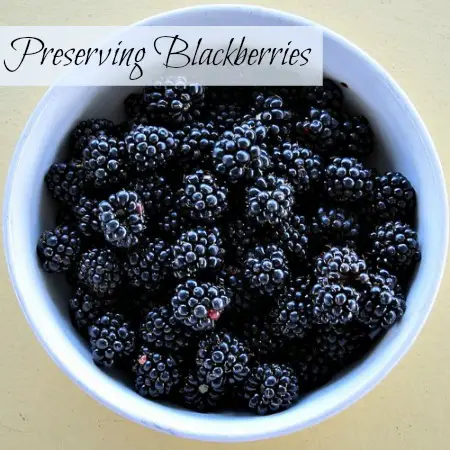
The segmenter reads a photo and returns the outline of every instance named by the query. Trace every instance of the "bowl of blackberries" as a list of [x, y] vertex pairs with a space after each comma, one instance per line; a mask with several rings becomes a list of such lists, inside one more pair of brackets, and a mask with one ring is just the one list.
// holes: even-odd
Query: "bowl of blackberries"
[[[437, 289], [445, 255], [446, 223], [445, 192], [434, 147], [419, 117], [402, 92], [376, 64], [346, 41], [326, 30], [324, 44], [326, 74], [322, 86], [285, 86], [221, 87], [187, 83], [181, 76], [162, 85], [139, 88], [54, 88], [41, 103], [22, 138], [11, 171], [6, 208], [6, 244], [12, 279], [28, 319], [50, 354], [85, 390], [113, 409], [145, 425], [183, 436], [220, 440], [243, 440], [277, 435], [313, 424], [350, 404], [374, 386], [403, 355], [423, 325]], [[209, 8], [212, 22], [234, 17], [237, 10], [247, 21], [296, 23], [301, 19], [257, 8]], [[198, 17], [199, 8], [160, 17], [159, 21]], [[335, 46], [344, 64], [335, 59]]]

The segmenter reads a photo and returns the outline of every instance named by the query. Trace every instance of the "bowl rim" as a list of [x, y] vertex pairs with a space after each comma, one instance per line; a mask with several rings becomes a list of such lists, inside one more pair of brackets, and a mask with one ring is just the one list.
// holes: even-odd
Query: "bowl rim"
[[10, 201], [17, 166], [25, 146], [27, 138], [36, 121], [56, 91], [54, 86], [49, 88], [30, 116], [22, 132], [10, 162], [5, 189], [3, 211], [3, 222], [2, 227], [4, 242], [4, 248], [10, 279], [24, 315], [40, 343], [62, 371], [94, 399], [124, 417], [151, 428], [181, 437], [218, 442], [242, 442], [280, 436], [312, 426], [336, 414], [356, 402], [376, 386], [392, 369], [409, 350], [423, 327], [436, 299], [445, 267], [448, 243], [448, 204], [446, 187], [442, 167], [435, 146], [425, 125], [414, 106], [399, 85], [377, 62], [358, 47], [340, 35], [316, 23], [298, 15], [264, 7], [240, 4], [220, 4], [216, 5], [200, 5], [172, 10], [144, 19], [130, 26], [141, 26], [153, 21], [190, 12], [206, 13], [212, 10], [220, 11], [242, 9], [281, 18], [317, 26], [326, 34], [343, 46], [349, 48], [372, 67], [385, 82], [390, 85], [397, 95], [407, 107], [410, 115], [422, 137], [424, 144], [429, 150], [429, 157], [435, 172], [433, 182], [442, 200], [442, 243], [437, 260], [441, 262], [440, 268], [431, 274], [432, 279], [428, 293], [430, 300], [424, 308], [421, 321], [408, 331], [407, 339], [390, 352], [389, 357], [381, 361], [376, 371], [369, 373], [364, 382], [358, 385], [351, 396], [344, 398], [307, 420], [287, 424], [281, 423], [275, 431], [267, 431], [263, 424], [277, 415], [257, 419], [244, 431], [224, 434], [208, 428], [196, 426], [207, 419], [208, 415], [202, 416], [192, 424], [174, 424], [163, 415], [151, 418], [152, 421], [144, 421], [141, 415], [135, 411], [126, 410], [113, 400], [95, 391], [93, 387], [81, 382], [79, 375], [52, 346], [46, 339], [44, 333], [39, 328], [39, 319], [31, 316], [28, 305], [29, 301], [22, 296], [19, 286], [21, 282], [13, 262], [14, 258], [9, 217], [9, 212], [14, 206]]

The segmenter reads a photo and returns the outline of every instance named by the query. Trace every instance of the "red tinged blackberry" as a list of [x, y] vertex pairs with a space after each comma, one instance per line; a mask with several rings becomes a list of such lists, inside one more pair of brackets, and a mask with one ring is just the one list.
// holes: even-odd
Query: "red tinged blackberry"
[[68, 271], [75, 262], [80, 251], [80, 247], [81, 243], [79, 235], [76, 231], [67, 225], [59, 226], [52, 230], [44, 231], [40, 237], [37, 246], [37, 252], [42, 264], [43, 269], [47, 272], [54, 273]]
[[321, 109], [330, 109], [334, 111], [339, 111], [342, 109], [343, 97], [340, 87], [330, 79], [323, 79], [323, 86], [317, 86], [303, 87], [302, 96], [308, 105]]
[[341, 143], [340, 154], [346, 155], [365, 156], [370, 154], [373, 150], [373, 133], [368, 121], [364, 116], [356, 116], [352, 117], [345, 114], [341, 119], [341, 124], [340, 128], [343, 135], [344, 141]]
[[135, 346], [135, 335], [129, 324], [121, 314], [116, 314], [109, 312], [96, 319], [93, 324], [89, 326], [88, 331], [90, 341], [90, 345], [93, 361], [98, 365], [108, 368], [112, 367], [125, 358], [130, 356], [134, 350]]
[[288, 257], [291, 256], [297, 261], [302, 261], [306, 260], [307, 256], [309, 240], [308, 236], [309, 232], [306, 223], [305, 216], [293, 215], [287, 220], [282, 222], [277, 228], [273, 228], [270, 232], [271, 240], [274, 242], [278, 242], [278, 244], [284, 251]]
[[90, 198], [86, 196], [82, 196], [79, 200], [74, 206], [72, 210], [77, 223], [77, 227], [80, 233], [88, 237], [102, 232], [100, 223], [99, 218], [99, 208], [98, 201]]
[[180, 383], [182, 375], [175, 358], [171, 355], [153, 351], [144, 345], [138, 352], [133, 365], [133, 371], [135, 374], [134, 389], [140, 395], [147, 398], [151, 398], [166, 397], [174, 391]]
[[365, 168], [357, 159], [349, 157], [340, 158], [339, 156], [331, 159], [330, 163], [326, 166], [324, 174], [324, 188], [329, 198], [337, 202], [352, 202], [369, 198], [375, 187], [373, 171]]
[[383, 267], [397, 271], [403, 271], [413, 266], [421, 257], [420, 248], [416, 231], [409, 225], [400, 221], [388, 221], [376, 227], [369, 237], [371, 242], [372, 249], [371, 254], [379, 267]]
[[137, 245], [146, 228], [145, 221], [144, 207], [136, 192], [130, 191], [122, 190], [114, 194], [110, 195], [107, 201], [101, 201], [99, 204], [99, 219], [106, 241], [111, 244], [117, 247], [128, 248]]
[[173, 258], [171, 264], [174, 276], [179, 279], [195, 276], [199, 273], [206, 271], [217, 271], [222, 267], [225, 251], [219, 229], [215, 227], [209, 228], [197, 227], [183, 233], [172, 247]]
[[242, 391], [242, 395], [246, 403], [247, 408], [255, 412], [259, 415], [266, 415], [282, 411], [288, 408], [298, 399], [299, 391], [298, 379], [293, 370], [289, 365], [281, 364], [276, 364], [258, 363], [252, 370], [250, 375], [244, 385]]
[[202, 283], [188, 278], [188, 280], [178, 285], [172, 298], [171, 303], [175, 319], [185, 326], [197, 332], [200, 332], [214, 329], [218, 320], [225, 309], [230, 303], [230, 298], [225, 288], [208, 283]]
[[84, 171], [82, 162], [78, 160], [72, 160], [68, 162], [57, 163], [52, 164], [45, 177], [45, 182], [48, 190], [53, 198], [62, 204], [66, 207], [75, 204], [79, 199], [83, 193], [86, 176]]
[[248, 217], [255, 220], [260, 225], [276, 225], [290, 216], [294, 202], [294, 192], [292, 186], [283, 178], [272, 175], [257, 178], [251, 186], [246, 190], [246, 212]]
[[80, 257], [77, 269], [77, 276], [79, 281], [95, 294], [102, 297], [106, 296], [110, 296], [115, 293], [122, 282], [122, 270], [119, 261], [115, 255], [110, 249], [104, 248], [95, 248], [83, 253]]
[[112, 135], [115, 128], [114, 123], [107, 119], [89, 119], [81, 122], [73, 129], [70, 138], [70, 143], [74, 156], [80, 157], [83, 149], [87, 147], [89, 141], [101, 135]]
[[145, 212], [148, 217], [153, 217], [159, 214], [166, 208], [170, 207], [172, 203], [174, 195], [166, 177], [158, 175], [154, 175], [156, 176], [139, 178], [130, 182], [127, 190], [136, 192], [144, 205]]
[[289, 275], [286, 258], [283, 250], [275, 245], [271, 244], [266, 246], [257, 246], [248, 252], [245, 262], [245, 275], [250, 287], [257, 290], [262, 294], [272, 295], [275, 291], [281, 291], [288, 281]]

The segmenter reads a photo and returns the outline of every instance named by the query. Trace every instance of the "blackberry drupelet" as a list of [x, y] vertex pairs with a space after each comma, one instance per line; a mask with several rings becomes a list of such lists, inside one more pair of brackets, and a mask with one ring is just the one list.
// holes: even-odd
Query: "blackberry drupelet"
[[138, 125], [127, 134], [124, 139], [130, 167], [140, 173], [145, 173], [165, 166], [169, 160], [173, 157], [179, 144], [170, 131], [162, 127], [142, 125]]
[[303, 88], [302, 94], [307, 103], [311, 106], [321, 109], [330, 109], [334, 111], [339, 111], [342, 109], [343, 97], [340, 87], [330, 79], [323, 79], [323, 86], [312, 86]]
[[375, 187], [371, 201], [370, 211], [375, 218], [381, 217], [383, 219], [400, 219], [413, 213], [416, 202], [416, 196], [415, 191], [408, 179], [399, 172], [387, 172], [386, 174], [376, 179]]
[[153, 351], [145, 346], [140, 348], [133, 365], [133, 371], [135, 374], [134, 389], [140, 395], [147, 398], [155, 398], [167, 396], [173, 392], [177, 387], [181, 381], [181, 372], [178, 366], [176, 359], [170, 355]]
[[101, 314], [105, 302], [90, 293], [82, 287], [78, 287], [72, 296], [69, 301], [69, 310], [72, 321], [73, 324], [78, 331], [83, 334], [87, 334], [87, 327], [95, 321]]
[[311, 298], [313, 306], [313, 321], [319, 324], [340, 325], [344, 325], [357, 319], [359, 312], [359, 307], [361, 300], [361, 294], [354, 288], [348, 285], [331, 283], [325, 278], [320, 278], [314, 285], [311, 290]]
[[114, 123], [107, 119], [89, 119], [81, 122], [73, 129], [70, 138], [70, 143], [72, 152], [76, 157], [80, 157], [83, 149], [86, 148], [90, 140], [101, 135], [112, 135], [115, 128]]
[[117, 247], [128, 248], [137, 245], [141, 236], [146, 228], [145, 221], [144, 207], [136, 192], [130, 191], [122, 190], [114, 194], [110, 195], [107, 201], [101, 201], [99, 204], [99, 219], [106, 241], [111, 244]]
[[386, 270], [382, 269], [374, 273], [364, 274], [360, 277], [363, 294], [358, 321], [372, 329], [380, 329], [378, 328], [388, 329], [402, 318], [406, 308], [406, 303], [403, 294], [399, 291], [397, 283], [397, 278]]
[[142, 288], [148, 291], [154, 292], [159, 289], [162, 283], [168, 276], [170, 272], [170, 266], [172, 258], [172, 251], [170, 246], [161, 238], [154, 238], [153, 240], [145, 243], [139, 248], [129, 252], [124, 265], [124, 270], [128, 278], [130, 284], [135, 287]]
[[197, 227], [183, 233], [172, 247], [173, 258], [171, 265], [174, 276], [179, 279], [194, 276], [201, 272], [208, 271], [216, 271], [220, 269], [222, 265], [225, 252], [220, 232], [218, 228], [214, 227], [210, 228]]
[[86, 174], [86, 180], [96, 188], [105, 188], [110, 186], [119, 184], [125, 181], [128, 175], [128, 168], [126, 158], [126, 151], [124, 142], [110, 136], [104, 135], [100, 135], [90, 140], [87, 145], [83, 150], [82, 154], [84, 170]]
[[94, 361], [97, 365], [109, 368], [115, 365], [121, 360], [131, 355], [134, 350], [135, 344], [135, 334], [130, 328], [129, 324], [121, 314], [116, 314], [108, 312], [95, 320], [93, 324], [89, 326], [88, 331], [92, 356]]
[[211, 174], [202, 170], [198, 170], [194, 173], [183, 177], [183, 187], [180, 199], [180, 205], [182, 209], [191, 220], [211, 223], [221, 217], [228, 207], [227, 197], [228, 195], [228, 188], [224, 185], [220, 185], [215, 177]]
[[275, 172], [281, 176], [285, 176], [287, 180], [299, 194], [312, 191], [317, 187], [322, 180], [323, 174], [323, 165], [322, 158], [318, 155], [314, 153], [308, 148], [302, 147], [295, 143], [284, 142], [274, 147], [271, 154]]
[[80, 250], [81, 241], [78, 233], [67, 225], [61, 225], [52, 230], [44, 231], [40, 237], [37, 246], [37, 252], [42, 264], [43, 269], [47, 272], [54, 273], [68, 271], [75, 262]]
[[267, 176], [258, 178], [254, 181], [253, 185], [246, 189], [246, 210], [247, 216], [255, 220], [260, 225], [276, 225], [289, 217], [295, 200], [292, 186], [283, 178], [271, 174]]
[[340, 127], [344, 140], [341, 144], [340, 154], [346, 155], [365, 156], [370, 154], [373, 149], [373, 132], [367, 120], [364, 116], [356, 116], [352, 117], [347, 115], [344, 115], [341, 120], [341, 125]]
[[282, 290], [288, 281], [289, 275], [286, 258], [283, 250], [275, 245], [271, 244], [265, 246], [258, 245], [248, 252], [245, 262], [245, 276], [249, 283], [250, 287], [256, 289], [262, 294], [272, 295], [274, 292]]
[[247, 403], [248, 408], [255, 411], [259, 415], [265, 415], [282, 411], [288, 408], [297, 400], [299, 392], [298, 379], [293, 370], [290, 366], [283, 364], [265, 364], [258, 363], [252, 370], [250, 375], [245, 383], [242, 392], [243, 397]]
[[78, 160], [72, 160], [68, 162], [58, 163], [52, 164], [45, 177], [45, 182], [48, 190], [53, 198], [65, 206], [69, 206], [75, 204], [81, 196], [84, 189], [85, 179], [86, 176], [84, 171], [82, 162]]
[[371, 253], [379, 267], [383, 267], [397, 271], [401, 271], [413, 266], [421, 257], [417, 234], [411, 226], [401, 221], [387, 221], [376, 227], [374, 232], [371, 233], [369, 237], [371, 242], [372, 251]]
[[372, 170], [366, 169], [357, 159], [349, 157], [340, 158], [339, 156], [331, 159], [329, 165], [325, 167], [324, 178], [324, 187], [328, 197], [337, 202], [354, 202], [369, 197], [372, 193], [374, 189], [374, 175]]
[[348, 247], [335, 247], [327, 247], [324, 252], [317, 257], [315, 263], [315, 273], [318, 278], [325, 278], [330, 282], [339, 282], [354, 279], [367, 270], [367, 266], [365, 260], [359, 257], [359, 256], [355, 251]]
[[106, 296], [113, 295], [122, 282], [122, 270], [119, 261], [115, 255], [110, 249], [104, 248], [94, 248], [81, 255], [78, 265], [77, 277], [80, 282], [91, 290], [95, 294], [102, 297]]
[[178, 285], [172, 298], [171, 303], [175, 319], [185, 326], [197, 332], [212, 330], [216, 324], [224, 310], [230, 304], [230, 299], [225, 288], [208, 283], [202, 283], [188, 278], [188, 280]]
[[229, 385], [233, 386], [243, 382], [248, 376], [250, 372], [250, 359], [249, 351], [242, 342], [231, 334], [226, 332], [220, 332], [216, 333], [212, 333], [200, 341], [196, 357], [197, 372], [201, 376], [205, 378], [206, 382], [216, 385], [224, 380]]
[[170, 207], [174, 195], [170, 186], [167, 180], [164, 176], [156, 175], [152, 177], [144, 177], [131, 181], [128, 185], [128, 190], [136, 192], [143, 203], [146, 215], [150, 217], [153, 217], [161, 212], [165, 208]]
[[308, 235], [308, 231], [305, 216], [292, 215], [288, 220], [281, 222], [280, 226], [270, 230], [270, 237], [273, 242], [278, 242], [278, 244], [284, 251], [288, 257], [290, 256], [294, 257], [296, 261], [303, 261], [307, 259], [308, 243], [309, 242]]
[[76, 219], [78, 231], [85, 236], [91, 236], [102, 232], [100, 223], [99, 218], [99, 210], [98, 201], [90, 198], [86, 196], [82, 196], [79, 200], [74, 206], [72, 211]]

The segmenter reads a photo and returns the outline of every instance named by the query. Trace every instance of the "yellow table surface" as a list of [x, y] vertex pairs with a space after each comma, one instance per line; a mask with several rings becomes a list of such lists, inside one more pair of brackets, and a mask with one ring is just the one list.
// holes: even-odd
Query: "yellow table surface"
[[[2, 257], [0, 278], [0, 450], [26, 449], [39, 450], [159, 449], [170, 450], [219, 448], [223, 449], [232, 445], [203, 443], [179, 439], [149, 430], [123, 419], [91, 399], [61, 373], [35, 339], [22, 314], [9, 282], [6, 265]], [[248, 449], [296, 449], [373, 450], [378, 449], [437, 450], [450, 448], [450, 330], [449, 272], [447, 272], [436, 304], [422, 333], [409, 353], [384, 381], [362, 400], [342, 413], [313, 428], [275, 440], [236, 445]], [[450, 3], [446, 0], [380, 0], [372, 1], [350, 0], [289, 0], [269, 1], [259, 0], [259, 4], [299, 14], [325, 25], [354, 42], [381, 63], [401, 85], [418, 109], [431, 132], [447, 176], [450, 176], [449, 131], [450, 109], [450, 24]], [[97, 0], [0, 0], [0, 25], [127, 25], [147, 16], [196, 3], [192, 1], [166, 0], [159, 7], [155, 1]], [[0, 88], [0, 172], [2, 191], [10, 159], [22, 128], [44, 92], [44, 88]]]

